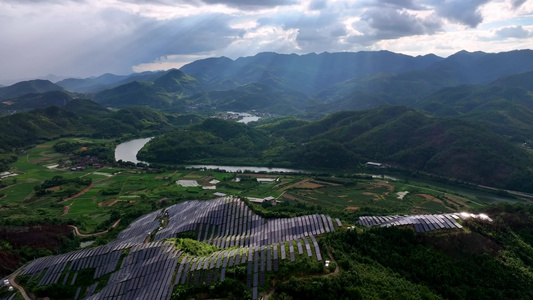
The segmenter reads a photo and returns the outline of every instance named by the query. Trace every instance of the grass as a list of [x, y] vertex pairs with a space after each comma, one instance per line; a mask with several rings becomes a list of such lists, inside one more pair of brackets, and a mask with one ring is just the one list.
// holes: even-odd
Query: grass
[[[279, 181], [268, 183], [259, 183], [253, 180], [230, 181], [236, 174], [182, 169], [178, 171], [170, 170], [160, 173], [148, 173], [135, 169], [123, 169], [114, 167], [92, 168], [79, 172], [73, 172], [68, 169], [49, 169], [45, 167], [69, 159], [67, 155], [56, 153], [52, 147], [57, 141], [51, 141], [28, 150], [19, 156], [19, 160], [12, 164], [12, 169], [19, 176], [8, 178], [7, 182], [15, 180], [16, 184], [0, 192], [6, 195], [0, 201], [0, 218], [12, 220], [50, 217], [59, 218], [69, 223], [76, 223], [88, 233], [96, 229], [99, 224], [108, 220], [111, 211], [118, 210], [123, 214], [136, 210], [147, 212], [157, 207], [159, 199], [168, 198], [170, 204], [189, 199], [212, 199], [214, 191], [238, 196], [262, 198], [272, 196], [293, 205], [305, 204], [309, 207], [322, 207], [330, 211], [339, 211], [340, 215], [347, 216], [358, 208], [372, 208], [397, 214], [420, 213], [436, 213], [469, 210], [481, 207], [489, 203], [505, 201], [513, 202], [519, 200], [506, 198], [485, 192], [452, 187], [441, 184], [433, 185], [426, 181], [396, 181], [380, 179], [367, 180], [348, 178], [335, 178], [323, 177], [316, 179], [300, 175], [296, 176], [279, 175]], [[97, 183], [83, 195], [60, 204], [53, 194], [42, 197], [36, 197], [32, 189], [46, 180], [58, 175], [67, 178], [83, 177], [88, 178]], [[176, 185], [175, 181], [182, 179], [195, 179], [201, 182], [212, 180], [210, 178], [218, 179], [217, 190], [204, 190], [200, 187], [188, 188]], [[122, 200], [109, 207], [101, 207], [97, 204], [110, 199], [118, 199]], [[403, 199], [399, 199], [396, 193], [400, 191], [409, 192]], [[65, 204], [70, 206], [68, 213], [62, 216]], [[101, 142], [101, 140], [81, 139], [85, 141]], [[62, 140], [80, 140], [78, 137]], [[436, 198], [429, 201], [427, 197]]]

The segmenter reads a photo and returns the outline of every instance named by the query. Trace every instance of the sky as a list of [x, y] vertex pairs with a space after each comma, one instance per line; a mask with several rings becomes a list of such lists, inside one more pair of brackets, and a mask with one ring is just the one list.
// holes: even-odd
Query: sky
[[533, 0], [124, 0], [0, 0], [0, 83], [12, 80], [39, 78], [51, 74], [58, 76], [83, 78], [107, 73], [120, 74], [176, 68], [198, 59], [224, 56], [234, 59], [267, 51], [302, 54], [309, 53], [386, 50], [415, 56], [431, 53], [445, 57], [462, 50], [473, 51], [498, 52], [533, 48]]

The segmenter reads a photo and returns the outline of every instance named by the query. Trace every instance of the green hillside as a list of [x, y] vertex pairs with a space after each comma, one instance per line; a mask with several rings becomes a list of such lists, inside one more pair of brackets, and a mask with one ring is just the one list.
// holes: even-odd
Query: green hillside
[[267, 136], [264, 131], [252, 128], [244, 124], [218, 119], [208, 119], [185, 130], [177, 130], [155, 138], [148, 143], [138, 154], [139, 159], [151, 162], [179, 164], [207, 162], [212, 163], [249, 164], [267, 164], [267, 160], [275, 156], [274, 149], [278, 144], [283, 144], [283, 140]]
[[461, 85], [461, 86], [445, 88], [431, 95], [417, 104], [417, 107], [436, 115], [443, 116], [454, 116], [469, 120], [490, 130], [511, 141], [523, 143], [533, 139], [533, 95], [529, 92], [521, 88], [501, 85]]
[[255, 83], [250, 83], [229, 91], [216, 91], [204, 92], [185, 99], [180, 104], [175, 105], [184, 106], [193, 106], [199, 109], [206, 109], [226, 111], [246, 111], [257, 110], [263, 112], [268, 112], [285, 115], [301, 113], [316, 105], [320, 102], [316, 100], [296, 91], [279, 87], [274, 88], [270, 85]]
[[91, 100], [85, 99], [74, 99], [63, 107], [65, 109], [72, 112], [85, 117], [93, 117], [106, 115], [111, 113], [111, 111], [104, 107]]
[[63, 88], [47, 80], [31, 80], [19, 82], [10, 86], [0, 88], [0, 99], [7, 99], [21, 96], [32, 93], [42, 93], [52, 91], [58, 91], [63, 89]]
[[72, 101], [73, 97], [72, 95], [64, 91], [50, 91], [50, 92], [26, 94], [22, 96], [11, 98], [7, 101], [0, 103], [0, 111], [26, 111], [37, 108], [42, 108], [54, 105], [57, 106], [64, 106], [71, 101]]
[[199, 84], [196, 79], [186, 74], [179, 70], [175, 69], [171, 69], [163, 75], [159, 77], [153, 81], [155, 87], [161, 88], [168, 92], [176, 94], [181, 97], [193, 94], [199, 90]]
[[498, 79], [491, 83], [492, 85], [503, 86], [517, 87], [522, 88], [529, 91], [533, 91], [533, 71], [529, 71], [531, 72], [526, 72], [502, 77]]
[[115, 88], [103, 91], [95, 95], [95, 101], [101, 105], [113, 107], [144, 106], [155, 108], [163, 108], [170, 107], [173, 99], [173, 96], [161, 88], [157, 87], [152, 82], [139, 82], [136, 81], [132, 82]]
[[[389, 106], [366, 111], [340, 112], [317, 121], [308, 123], [284, 121], [252, 128], [246, 125], [227, 121], [210, 119], [185, 131], [178, 131], [161, 136], [149, 142], [138, 156], [143, 160], [161, 163], [203, 163], [263, 165], [267, 164], [312, 169], [352, 169], [367, 161], [376, 161], [411, 170], [426, 172], [456, 179], [504, 188], [511, 185], [516, 188], [532, 166], [530, 153], [489, 129], [464, 118], [435, 117], [406, 107]], [[517, 189], [530, 189], [523, 186]]]
[[[466, 181], [482, 183], [503, 187], [509, 183], [513, 174], [532, 166], [529, 152], [512, 144], [502, 137], [485, 128], [467, 120], [452, 118], [435, 117], [404, 107], [383, 107], [374, 110], [355, 112], [341, 112], [312, 123], [272, 133], [295, 143], [305, 143], [324, 140], [339, 144], [364, 161], [376, 161], [461, 179]], [[299, 147], [292, 154], [294, 158], [305, 157], [306, 147]], [[351, 161], [351, 156], [346, 156], [347, 161]]]

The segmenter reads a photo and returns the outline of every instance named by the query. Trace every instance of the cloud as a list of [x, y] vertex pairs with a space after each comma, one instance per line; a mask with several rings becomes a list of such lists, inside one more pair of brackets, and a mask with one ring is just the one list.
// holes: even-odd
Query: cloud
[[522, 6], [526, 1], [527, 0], [511, 0], [512, 7], [515, 9], [516, 9]]
[[0, 0], [0, 4], [4, 3], [25, 4], [33, 4], [31, 5], [38, 4], [48, 5], [51, 4], [58, 4], [79, 3], [84, 3], [87, 1], [85, 0]]
[[119, 1], [131, 3], [142, 4], [154, 4], [171, 6], [176, 5], [186, 5], [199, 6], [203, 4], [207, 5], [218, 4], [224, 5], [228, 7], [244, 10], [252, 10], [268, 8], [298, 4], [300, 2], [297, 0], [263, 0], [259, 1], [241, 0], [119, 0]]
[[241, 0], [200, 0], [207, 4], [223, 4], [230, 7], [244, 8], [269, 7], [283, 6], [288, 5], [292, 5], [300, 2], [296, 0], [263, 0], [259, 1]]
[[380, 7], [385, 7], [383, 6], [389, 7], [413, 10], [420, 10], [425, 8], [421, 5], [415, 2], [415, 0], [375, 0], [375, 1], [374, 5]]
[[510, 26], [512, 27], [507, 27], [501, 28], [495, 31], [495, 38], [500, 39], [515, 38], [519, 39], [523, 39], [528, 38], [533, 36], [533, 33], [525, 29], [521, 26]]
[[394, 39], [407, 36], [424, 35], [431, 35], [436, 33], [442, 29], [442, 24], [440, 20], [433, 15], [431, 15], [425, 18], [419, 17], [409, 13], [391, 8], [385, 9], [370, 9], [361, 15], [360, 21], [354, 23], [352, 27], [363, 34], [353, 36], [349, 39], [351, 43], [368, 44], [379, 40], [388, 39]]
[[187, 60], [209, 56], [227, 56], [233, 58], [268, 51], [295, 53], [350, 51], [381, 49], [420, 54], [432, 52], [442, 55], [451, 54], [452, 50], [440, 51], [443, 45], [453, 44], [453, 52], [461, 49], [491, 51], [511, 50], [515, 48], [529, 48], [533, 30], [526, 17], [531, 11], [531, 1], [521, 0], [266, 0], [259, 1], [244, 0], [0, 0], [0, 39], [5, 46], [0, 51], [0, 77], [26, 77], [51, 73], [82, 76], [106, 73], [129, 73], [134, 65], [148, 68], [183, 63]]
[[11, 46], [4, 49], [0, 59], [3, 70], [11, 70], [11, 77], [22, 77], [51, 73], [84, 76], [100, 74], [107, 72], [120, 73], [130, 73], [133, 65], [152, 62], [167, 55], [201, 54], [223, 49], [244, 35], [244, 30], [232, 28], [229, 23], [233, 20], [230, 16], [219, 14], [209, 14], [166, 20], [157, 20], [112, 9], [106, 9], [101, 11], [74, 11], [70, 14], [52, 14], [38, 21], [31, 21], [30, 15], [12, 20], [0, 19], [0, 28], [5, 28], [0, 33], [0, 40]]
[[343, 51], [348, 50], [348, 45], [343, 41], [344, 37], [348, 35], [346, 25], [342, 23], [342, 16], [329, 8], [313, 14], [293, 14], [295, 13], [279, 14], [274, 17], [269, 17], [258, 19], [258, 26], [280, 26], [285, 30], [297, 30], [295, 42], [298, 48], [293, 50], [302, 53], [331, 51]]
[[312, 10], [321, 10], [326, 8], [327, 6], [327, 1], [325, 0], [312, 0], [309, 5], [309, 9]]
[[483, 17], [479, 9], [483, 5], [491, 0], [434, 0], [435, 7], [435, 11], [438, 15], [447, 19], [450, 21], [458, 23], [473, 28], [477, 27], [483, 20]]

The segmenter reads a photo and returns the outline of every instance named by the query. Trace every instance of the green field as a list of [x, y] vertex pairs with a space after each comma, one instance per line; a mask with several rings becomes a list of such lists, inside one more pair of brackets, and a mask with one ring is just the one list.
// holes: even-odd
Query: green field
[[[48, 168], [70, 159], [68, 155], [55, 152], [53, 145], [62, 140], [89, 142], [103, 142], [103, 140], [73, 138], [53, 141], [39, 145], [20, 154], [18, 161], [12, 164], [12, 172], [19, 174], [4, 180], [10, 186], [1, 191], [4, 195], [0, 202], [0, 216], [5, 222], [31, 220], [54, 219], [70, 224], [77, 224], [82, 232], [90, 233], [100, 231], [109, 225], [111, 212], [115, 211], [123, 215], [145, 213], [157, 208], [190, 199], [212, 199], [216, 191], [241, 197], [262, 198], [272, 196], [278, 200], [278, 207], [264, 206], [264, 209], [282, 212], [302, 212], [319, 209], [340, 217], [356, 216], [363, 212], [377, 214], [408, 214], [441, 213], [473, 210], [495, 202], [514, 202], [523, 200], [502, 197], [486, 192], [461, 189], [430, 183], [426, 181], [380, 179], [362, 179], [358, 177], [322, 177], [299, 175], [278, 175], [273, 182], [259, 183], [255, 178], [268, 176], [257, 174], [240, 174], [180, 169], [147, 172], [142, 170], [108, 166], [100, 168], [90, 168], [80, 171], [72, 171], [68, 168]], [[61, 176], [67, 179], [77, 178], [90, 179], [93, 185], [85, 193], [67, 201], [61, 196], [61, 192], [67, 185], [59, 187], [42, 196], [37, 196], [33, 188], [54, 177]], [[188, 180], [196, 180], [201, 186], [213, 186], [210, 181], [217, 179], [216, 189], [202, 189], [202, 187], [183, 187], [176, 184], [179, 179]], [[398, 192], [404, 192], [403, 198], [399, 196]], [[87, 186], [78, 187], [79, 191]]]

